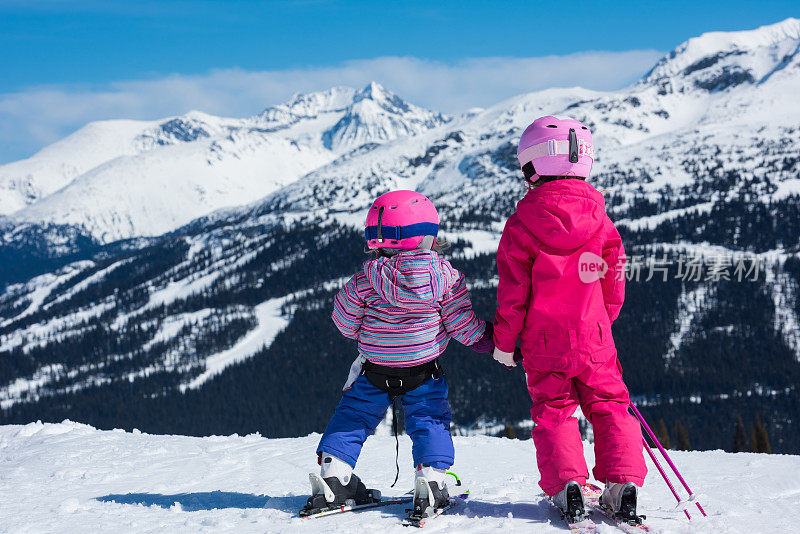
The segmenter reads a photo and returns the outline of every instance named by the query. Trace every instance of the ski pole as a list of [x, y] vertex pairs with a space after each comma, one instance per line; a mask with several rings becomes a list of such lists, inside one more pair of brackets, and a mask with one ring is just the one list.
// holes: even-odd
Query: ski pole
[[630, 406], [635, 415], [642, 425], [651, 439], [656, 445], [664, 458], [679, 480], [688, 493], [690, 501], [694, 501], [703, 516], [707, 516], [707, 515], [700, 503], [694, 499], [694, 495], [683, 477], [660, 442], [635, 405], [631, 401]]
[[[654, 453], [653, 453], [649, 444], [644, 436], [642, 438], [645, 450], [647, 451], [651, 459], [656, 466], [662, 477], [666, 483], [679, 504], [683, 502], [661, 465]], [[684, 506], [683, 510], [688, 519], [691, 520], [691, 516], [686, 508]]]

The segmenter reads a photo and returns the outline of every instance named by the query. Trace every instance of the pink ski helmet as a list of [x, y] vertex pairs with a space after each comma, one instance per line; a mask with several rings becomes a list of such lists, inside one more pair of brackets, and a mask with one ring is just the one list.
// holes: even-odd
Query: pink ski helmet
[[431, 201], [425, 196], [414, 191], [406, 190], [399, 190], [386, 193], [378, 197], [373, 203], [368, 212], [365, 225], [365, 232], [368, 248], [373, 249], [381, 248], [411, 250], [418, 248], [426, 236], [433, 236], [430, 242], [432, 246], [438, 233], [440, 219], [437, 210]]
[[541, 176], [571, 176], [587, 178], [590, 173], [594, 157], [594, 149], [591, 131], [579, 121], [572, 119], [561, 119], [551, 116], [545, 116], [536, 120], [526, 128], [521, 137], [518, 149], [517, 156], [526, 180], [531, 183], [536, 181]]

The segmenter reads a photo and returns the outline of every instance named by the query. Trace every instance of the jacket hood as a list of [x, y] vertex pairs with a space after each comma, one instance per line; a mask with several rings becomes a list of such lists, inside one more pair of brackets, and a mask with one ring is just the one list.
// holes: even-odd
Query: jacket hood
[[548, 246], [559, 249], [574, 249], [583, 245], [600, 230], [606, 218], [604, 196], [592, 186], [583, 180], [575, 179], [562, 179], [547, 183], [530, 191], [517, 205], [517, 213], [522, 223], [538, 240]]
[[379, 258], [365, 263], [363, 270], [374, 290], [385, 300], [394, 306], [406, 308], [416, 308], [422, 306], [432, 306], [438, 303], [442, 297], [459, 279], [460, 273], [445, 260], [441, 259], [436, 252], [427, 250], [416, 250], [400, 253], [390, 258]]

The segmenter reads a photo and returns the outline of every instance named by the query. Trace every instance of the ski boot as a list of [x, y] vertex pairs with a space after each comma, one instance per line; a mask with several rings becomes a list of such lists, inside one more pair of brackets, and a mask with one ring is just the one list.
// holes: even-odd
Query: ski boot
[[432, 516], [439, 510], [446, 507], [450, 504], [450, 499], [447, 487], [445, 483], [446, 470], [436, 469], [426, 464], [422, 464], [417, 467], [415, 482], [413, 502], [413, 509], [409, 511], [409, 519], [420, 519]]
[[368, 490], [360, 479], [352, 473], [352, 469], [349, 464], [331, 455], [325, 453], [320, 456], [321, 472], [319, 476], [313, 473], [309, 475], [313, 493], [300, 513], [300, 517], [311, 515], [318, 512], [343, 506], [352, 506], [375, 503], [381, 501], [381, 493], [377, 490]]
[[644, 517], [636, 514], [637, 503], [638, 487], [633, 483], [614, 483], [608, 482], [600, 498], [600, 505], [612, 511], [616, 517], [630, 524], [641, 524]]
[[563, 490], [552, 497], [552, 502], [560, 509], [563, 516], [568, 523], [577, 523], [583, 521], [587, 516], [585, 504], [581, 486], [578, 482], [570, 481], [565, 486]]

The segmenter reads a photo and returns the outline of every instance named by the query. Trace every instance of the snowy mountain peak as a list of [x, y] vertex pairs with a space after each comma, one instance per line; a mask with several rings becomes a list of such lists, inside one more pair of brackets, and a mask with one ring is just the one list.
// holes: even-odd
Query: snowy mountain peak
[[[375, 105], [389, 113], [402, 114], [408, 113], [420, 109], [410, 105], [401, 98], [376, 82], [372, 82], [355, 94], [353, 98], [353, 108], [358, 110], [360, 105], [363, 110], [366, 106]], [[364, 104], [365, 100], [371, 102], [371, 104]]]
[[162, 121], [156, 126], [143, 132], [137, 139], [141, 144], [141, 149], [146, 150], [161, 145], [168, 145], [191, 142], [221, 134], [225, 131], [227, 123], [235, 122], [194, 110], [183, 115]]
[[37, 176], [43, 157], [21, 165], [0, 167], [0, 193], [9, 190], [8, 208], [0, 200], [0, 214], [8, 213], [16, 224], [54, 223], [78, 226], [102, 243], [130, 237], [159, 235], [222, 207], [241, 205], [277, 190], [358, 147], [376, 145], [401, 137], [422, 133], [447, 121], [441, 114], [413, 106], [374, 82], [359, 90], [340, 86], [321, 92], [295, 95], [290, 101], [267, 110], [259, 116], [241, 119], [219, 117], [196, 111], [154, 122], [138, 122], [115, 133], [114, 124], [100, 125], [102, 135], [87, 135], [98, 127], [87, 128], [80, 138], [88, 141], [57, 158], [48, 158], [46, 171], [55, 176], [46, 188], [29, 176]]
[[415, 106], [405, 101], [376, 82], [372, 82], [354, 94], [351, 105], [347, 109], [344, 115], [332, 128], [325, 132], [323, 139], [327, 148], [334, 150], [357, 147], [368, 142], [383, 142], [407, 135], [415, 135], [448, 122], [449, 118], [439, 113]]
[[[397, 176], [421, 177], [430, 163], [432, 176], [445, 175], [431, 191], [438, 192], [479, 176], [508, 176], [517, 173], [512, 144], [523, 126], [542, 114], [572, 115], [592, 125], [600, 148], [623, 147], [698, 124], [728, 124], [732, 118], [763, 121], [769, 115], [783, 121], [800, 113], [794, 96], [800, 69], [800, 19], [788, 20], [751, 31], [708, 33], [683, 43], [661, 60], [641, 82], [616, 93], [602, 93], [576, 88], [556, 88], [514, 97], [483, 112], [468, 111], [455, 122], [440, 113], [412, 105], [374, 81], [361, 88], [336, 87], [323, 91], [296, 94], [289, 100], [250, 118], [222, 118], [195, 111], [157, 121], [114, 121], [91, 124], [27, 160], [0, 166], [0, 214], [8, 214], [10, 223], [75, 225], [102, 242], [131, 237], [159, 235], [223, 207], [240, 206], [284, 189], [282, 198], [295, 198], [296, 191], [316, 202], [318, 192], [305, 188], [316, 179], [334, 191], [357, 175], [365, 179], [365, 187], [376, 187], [374, 162], [382, 161], [383, 190], [398, 186]], [[464, 142], [465, 129], [482, 134]], [[329, 206], [332, 191], [322, 205]], [[352, 207], [352, 197], [342, 198]]]
[[395, 94], [387, 90], [380, 84], [375, 81], [371, 82], [361, 90], [357, 91], [353, 98], [353, 102], [355, 103], [365, 99], [368, 99], [383, 103], [395, 100], [401, 100]]
[[796, 61], [800, 44], [800, 19], [790, 18], [781, 22], [747, 31], [709, 32], [684, 42], [660, 60], [642, 80], [643, 84], [660, 86], [665, 92], [684, 92], [695, 89], [710, 91], [721, 91], [738, 85], [760, 83], [767, 80], [771, 75]]
[[352, 104], [356, 90], [350, 87], [339, 86], [323, 91], [304, 93], [295, 93], [289, 101], [266, 109], [258, 116], [258, 120], [277, 125], [289, 125], [301, 119], [319, 116], [324, 113], [342, 111]]

